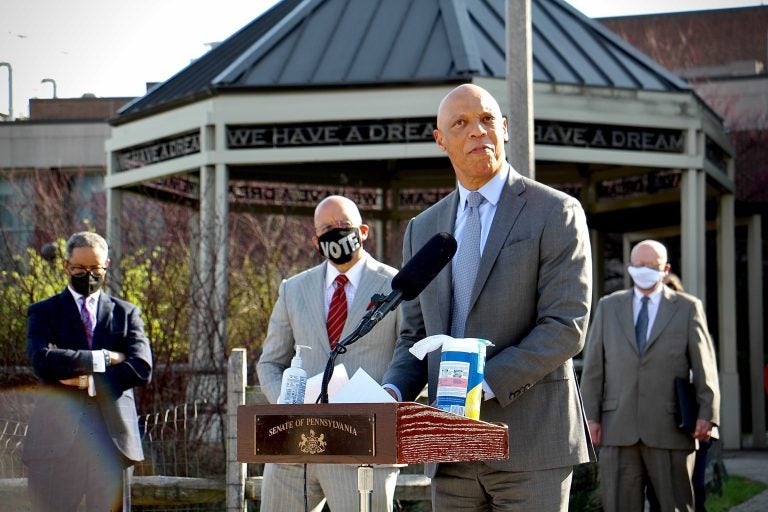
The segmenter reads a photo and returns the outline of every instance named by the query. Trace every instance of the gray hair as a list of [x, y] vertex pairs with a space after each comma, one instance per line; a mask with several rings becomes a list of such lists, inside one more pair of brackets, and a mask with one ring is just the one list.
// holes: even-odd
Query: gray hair
[[88, 247], [101, 249], [106, 253], [108, 253], [108, 245], [105, 239], [96, 233], [88, 231], [82, 231], [74, 234], [69, 238], [66, 244], [66, 255], [67, 259], [71, 258], [73, 251], [77, 248]]

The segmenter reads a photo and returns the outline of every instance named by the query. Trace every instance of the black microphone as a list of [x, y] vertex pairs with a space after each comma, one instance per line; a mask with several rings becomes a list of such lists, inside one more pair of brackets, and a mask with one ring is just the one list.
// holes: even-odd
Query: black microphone
[[393, 291], [401, 291], [403, 300], [411, 300], [418, 296], [446, 265], [450, 261], [457, 251], [457, 243], [454, 237], [445, 231], [433, 236], [405, 265], [400, 272], [393, 277], [391, 286]]
[[391, 284], [392, 292], [377, 301], [378, 305], [366, 319], [362, 327], [362, 335], [368, 332], [387, 314], [398, 306], [402, 300], [411, 300], [417, 297], [447, 264], [457, 251], [457, 243], [454, 237], [445, 231], [433, 236], [404, 266], [393, 278]]
[[369, 310], [354, 331], [338, 343], [329, 356], [323, 376], [320, 394], [317, 399], [317, 403], [328, 403], [328, 384], [333, 373], [333, 365], [337, 355], [346, 352], [346, 347], [361, 338], [371, 330], [384, 316], [397, 307], [402, 300], [411, 300], [417, 297], [453, 257], [457, 249], [457, 243], [453, 236], [444, 231], [433, 236], [405, 265], [402, 270], [393, 277], [391, 285], [392, 291], [386, 296], [379, 294], [373, 296], [375, 307]]

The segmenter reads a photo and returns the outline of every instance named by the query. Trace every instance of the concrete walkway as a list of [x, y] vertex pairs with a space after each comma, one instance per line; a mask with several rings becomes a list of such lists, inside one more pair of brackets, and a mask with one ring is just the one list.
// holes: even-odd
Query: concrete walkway
[[[723, 450], [723, 459], [726, 470], [729, 475], [736, 475], [768, 485], [768, 450], [753, 450], [748, 450], [733, 451]], [[768, 511], [768, 488], [761, 493], [744, 503], [730, 509], [730, 512], [764, 512]]]

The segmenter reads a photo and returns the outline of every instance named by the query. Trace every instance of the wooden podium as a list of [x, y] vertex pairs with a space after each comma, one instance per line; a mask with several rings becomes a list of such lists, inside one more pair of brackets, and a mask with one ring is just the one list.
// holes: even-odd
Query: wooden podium
[[237, 461], [243, 463], [323, 463], [362, 464], [402, 464], [494, 460], [507, 459], [509, 453], [507, 425], [493, 424], [460, 416], [414, 402], [394, 403], [320, 404], [290, 405], [240, 405], [237, 414]]
[[399, 403], [313, 404], [291, 405], [239, 405], [237, 413], [237, 461], [243, 463], [333, 463], [358, 465], [359, 511], [366, 512], [371, 510], [373, 483], [373, 464], [402, 464], [494, 460], [509, 458], [508, 426], [478, 421], [413, 402]]

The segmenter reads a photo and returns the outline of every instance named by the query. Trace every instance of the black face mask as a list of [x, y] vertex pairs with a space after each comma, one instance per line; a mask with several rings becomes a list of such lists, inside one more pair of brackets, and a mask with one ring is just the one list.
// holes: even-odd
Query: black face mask
[[70, 282], [73, 289], [78, 293], [85, 296], [88, 296], [94, 293], [101, 288], [104, 282], [104, 277], [87, 272], [80, 276], [70, 276]]
[[355, 253], [362, 247], [358, 228], [335, 228], [318, 237], [319, 243], [319, 251], [322, 256], [337, 264], [343, 264], [349, 262]]

